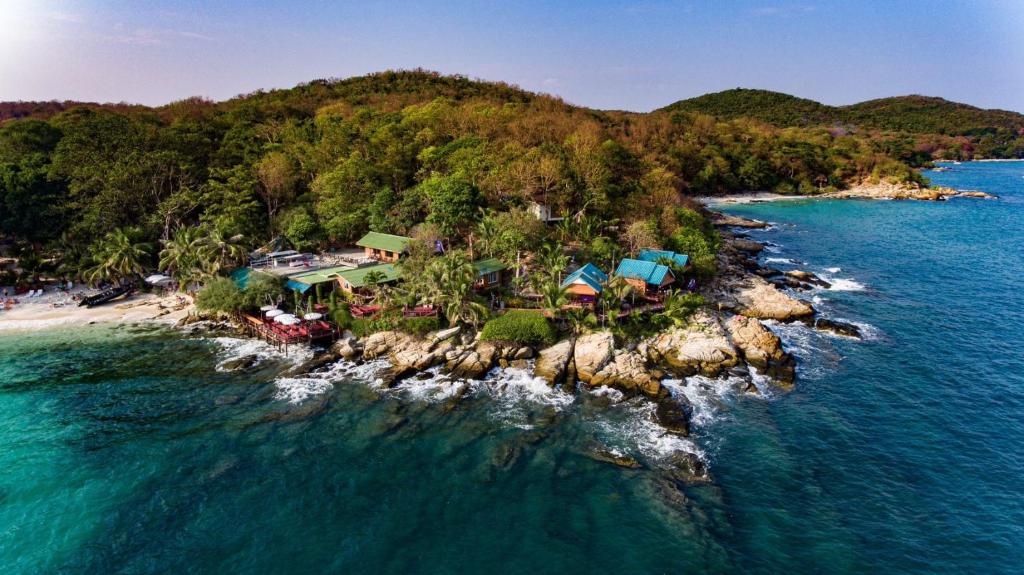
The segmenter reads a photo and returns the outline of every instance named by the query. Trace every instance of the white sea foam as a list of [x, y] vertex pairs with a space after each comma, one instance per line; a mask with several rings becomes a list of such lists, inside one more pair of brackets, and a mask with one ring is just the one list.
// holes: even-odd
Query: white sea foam
[[382, 380], [376, 375], [388, 365], [387, 361], [381, 360], [358, 364], [344, 360], [340, 360], [328, 366], [323, 370], [295, 377], [280, 377], [273, 382], [277, 388], [275, 399], [295, 403], [299, 403], [311, 397], [329, 392], [336, 382], [346, 379], [353, 379], [369, 383], [371, 385], [382, 385]]
[[574, 400], [574, 395], [552, 388], [545, 379], [533, 375], [532, 363], [528, 368], [496, 368], [489, 373], [485, 380], [488, 392], [501, 402], [527, 402], [551, 406], [560, 410], [572, 404]]
[[255, 358], [255, 365], [269, 359], [287, 360], [293, 362], [305, 361], [313, 357], [313, 350], [304, 346], [295, 346], [290, 348], [287, 355], [273, 346], [261, 340], [248, 338], [222, 337], [217, 337], [210, 339], [220, 348], [217, 356], [221, 359], [215, 368], [219, 371], [224, 371], [224, 365], [230, 361], [250, 356]]
[[827, 267], [829, 268], [825, 268], [825, 271], [829, 273], [837, 273], [841, 271], [841, 267]]
[[787, 264], [796, 265], [799, 263], [795, 260], [790, 258], [770, 257], [765, 259], [765, 263], [782, 263]]
[[615, 453], [622, 455], [627, 453], [638, 454], [646, 458], [656, 461], [680, 451], [695, 454], [703, 460], [706, 455], [691, 439], [670, 433], [654, 421], [655, 404], [640, 398], [612, 406], [609, 410], [618, 413], [608, 413], [609, 417], [602, 417], [594, 422], [600, 439]]
[[855, 280], [846, 278], [828, 278], [822, 277], [830, 284], [829, 291], [864, 291], [867, 289], [865, 285]]
[[300, 403], [311, 397], [326, 393], [333, 388], [332, 382], [322, 379], [306, 377], [299, 378], [279, 378], [274, 381], [277, 391], [274, 396], [276, 400], [285, 401], [292, 403]]
[[773, 253], [777, 254], [783, 252], [782, 248], [776, 245], [768, 244], [764, 244], [764, 251], [769, 253]]

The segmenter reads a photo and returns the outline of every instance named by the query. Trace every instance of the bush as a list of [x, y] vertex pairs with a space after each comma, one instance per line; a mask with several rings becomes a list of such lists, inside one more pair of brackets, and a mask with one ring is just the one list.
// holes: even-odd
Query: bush
[[243, 307], [257, 308], [270, 303], [276, 303], [280, 297], [284, 292], [284, 282], [283, 278], [272, 274], [264, 273], [254, 273], [250, 275], [244, 294]]
[[696, 275], [706, 278], [714, 276], [717, 271], [717, 256], [719, 245], [719, 239], [713, 229], [708, 236], [699, 229], [689, 227], [681, 227], [673, 234], [668, 243], [669, 247], [676, 252], [689, 255], [690, 263]]
[[544, 316], [539, 313], [519, 310], [514, 310], [490, 320], [485, 324], [481, 336], [482, 340], [495, 341], [503, 341], [529, 345], [554, 343], [557, 338], [557, 334], [554, 328]]
[[196, 297], [196, 305], [200, 310], [227, 314], [235, 313], [245, 307], [245, 298], [242, 292], [233, 280], [223, 277], [219, 277], [211, 280], [199, 291]]
[[439, 321], [437, 317], [414, 317], [412, 318], [406, 318], [402, 321], [400, 329], [404, 332], [414, 335], [424, 335], [428, 333], [439, 329]]

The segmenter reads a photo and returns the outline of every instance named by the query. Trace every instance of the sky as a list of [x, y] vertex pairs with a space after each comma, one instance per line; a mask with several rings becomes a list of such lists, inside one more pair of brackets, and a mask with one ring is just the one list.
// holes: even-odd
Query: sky
[[1024, 0], [926, 1], [642, 1], [529, 2], [516, 0], [375, 2], [271, 2], [220, 0], [197, 2], [162, 0], [104, 1], [0, 0], [0, 100], [72, 100], [161, 104], [196, 95], [220, 100], [259, 89], [290, 87], [313, 79], [350, 77], [380, 70], [421, 68], [514, 84], [529, 90], [557, 95], [572, 103], [596, 108], [648, 111], [684, 98], [736, 87], [771, 89], [836, 105], [895, 95], [924, 94], [981, 106], [1024, 111]]

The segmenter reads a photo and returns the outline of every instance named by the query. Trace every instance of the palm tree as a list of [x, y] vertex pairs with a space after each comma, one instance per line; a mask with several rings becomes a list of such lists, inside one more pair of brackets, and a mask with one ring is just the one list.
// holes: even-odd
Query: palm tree
[[170, 239], [162, 241], [164, 247], [160, 253], [159, 269], [177, 278], [180, 290], [189, 284], [200, 280], [204, 274], [202, 257], [201, 253], [204, 239], [200, 228], [183, 226], [178, 228]]
[[475, 240], [473, 247], [482, 255], [488, 257], [493, 257], [496, 253], [498, 242], [498, 232], [492, 210], [481, 209], [481, 218], [475, 229], [473, 236]]
[[600, 304], [607, 318], [613, 325], [617, 322], [619, 313], [625, 300], [634, 292], [633, 286], [619, 276], [614, 276], [604, 285], [600, 297]]
[[367, 273], [364, 278], [364, 284], [368, 290], [372, 293], [372, 299], [376, 301], [380, 295], [381, 283], [386, 280], [386, 276], [382, 272], [374, 270]]
[[448, 255], [433, 260], [427, 268], [426, 295], [429, 302], [439, 307], [453, 326], [462, 320], [475, 326], [487, 316], [487, 307], [474, 298], [473, 286], [477, 278], [477, 270], [462, 252], [453, 252]]
[[664, 302], [664, 308], [659, 317], [664, 318], [677, 327], [686, 325], [689, 317], [697, 308], [704, 304], [704, 300], [701, 296], [694, 294], [689, 294], [676, 290], [671, 290], [666, 295]]
[[542, 275], [552, 281], [561, 281], [561, 275], [565, 270], [569, 263], [569, 258], [563, 254], [563, 250], [561, 245], [552, 243], [547, 243], [542, 248], [538, 256], [538, 264]]
[[241, 243], [244, 237], [240, 234], [226, 236], [220, 229], [212, 228], [207, 231], [199, 249], [203, 269], [210, 275], [216, 275], [221, 269], [239, 264], [246, 255], [246, 249]]
[[101, 279], [113, 281], [140, 276], [145, 272], [146, 262], [149, 258], [151, 247], [148, 243], [136, 241], [137, 229], [115, 229], [95, 243], [93, 249], [93, 256], [94, 266], [88, 270], [87, 276], [90, 281], [95, 281]]
[[597, 324], [597, 317], [592, 311], [586, 308], [574, 308], [566, 311], [566, 318], [574, 336], [579, 336], [586, 328], [596, 326]]
[[557, 317], [568, 300], [568, 291], [557, 282], [552, 281], [543, 285], [540, 290], [542, 307], [553, 317]]

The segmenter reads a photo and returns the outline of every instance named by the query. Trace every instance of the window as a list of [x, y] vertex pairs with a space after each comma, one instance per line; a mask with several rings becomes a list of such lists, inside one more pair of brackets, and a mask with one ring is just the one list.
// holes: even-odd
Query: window
[[491, 284], [498, 283], [498, 272], [490, 272], [486, 277], [486, 283]]

